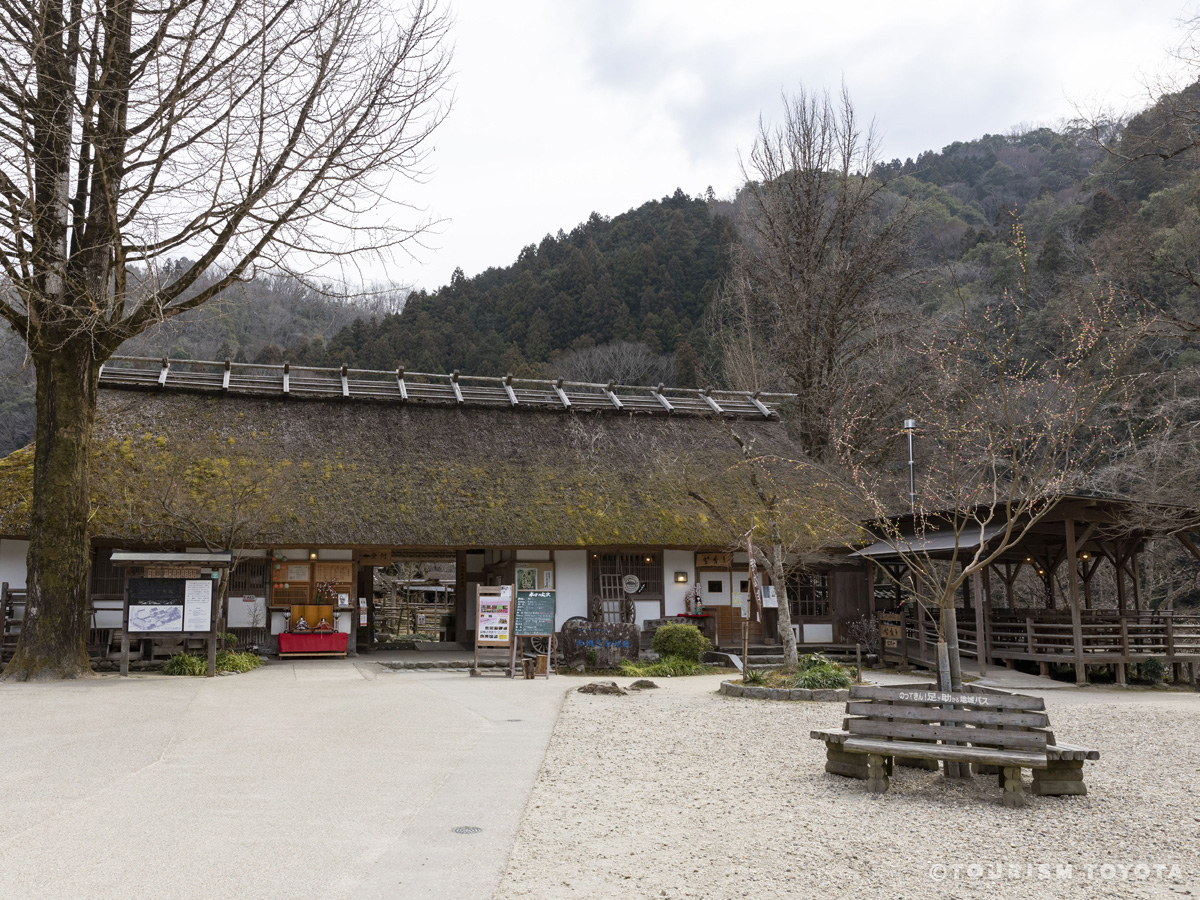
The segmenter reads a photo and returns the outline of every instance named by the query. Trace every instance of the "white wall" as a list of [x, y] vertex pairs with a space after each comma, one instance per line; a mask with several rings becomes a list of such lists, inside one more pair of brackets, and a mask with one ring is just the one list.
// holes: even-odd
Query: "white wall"
[[[694, 565], [695, 555], [692, 551], [674, 550], [663, 550], [663, 559], [665, 602], [665, 611], [667, 616], [679, 615], [686, 612], [684, 596], [695, 582], [695, 569]], [[687, 572], [688, 578], [687, 582], [680, 584], [674, 581], [675, 572]]]
[[265, 597], [255, 597], [254, 602], [246, 602], [241, 595], [230, 594], [228, 601], [228, 627], [254, 627], [254, 611], [258, 610], [258, 627], [265, 627], [267, 623], [267, 610]]
[[24, 540], [0, 539], [0, 582], [7, 582], [12, 589], [26, 588], [26, 558], [30, 542]]
[[587, 616], [587, 606], [588, 594], [586, 550], [560, 550], [555, 552], [555, 582], [557, 590], [556, 603], [556, 628], [560, 629], [565, 620], [574, 616]]
[[550, 561], [550, 551], [543, 549], [517, 549], [515, 552], [515, 557], [517, 561]]

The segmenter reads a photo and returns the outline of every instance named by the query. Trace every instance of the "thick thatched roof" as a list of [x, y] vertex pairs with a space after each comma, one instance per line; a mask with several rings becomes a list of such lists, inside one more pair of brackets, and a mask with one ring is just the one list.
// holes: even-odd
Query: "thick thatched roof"
[[[101, 391], [93, 481], [96, 510], [92, 533], [99, 539], [119, 541], [189, 541], [197, 528], [219, 530], [236, 519], [239, 541], [249, 544], [420, 546], [574, 546], [614, 544], [687, 547], [728, 545], [734, 526], [743, 529], [762, 513], [749, 485], [748, 468], [730, 430], [753, 443], [756, 454], [772, 460], [757, 467], [797, 497], [827, 494], [778, 419], [640, 415], [618, 412], [371, 403], [366, 401], [269, 398], [166, 389]], [[25, 533], [32, 453], [27, 448], [0, 462], [0, 535]], [[792, 514], [794, 528], [827, 527]]]

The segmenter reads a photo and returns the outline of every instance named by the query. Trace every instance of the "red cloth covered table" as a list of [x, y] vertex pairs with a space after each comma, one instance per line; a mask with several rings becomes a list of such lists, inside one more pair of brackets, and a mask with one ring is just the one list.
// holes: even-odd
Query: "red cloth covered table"
[[334, 655], [345, 656], [349, 635], [343, 632], [323, 633], [283, 633], [279, 634], [279, 657], [295, 655]]

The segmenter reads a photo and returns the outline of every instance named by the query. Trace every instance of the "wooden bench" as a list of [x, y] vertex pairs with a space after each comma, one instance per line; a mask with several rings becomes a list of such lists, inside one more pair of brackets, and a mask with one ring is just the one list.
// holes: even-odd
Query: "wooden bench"
[[1021, 785], [1021, 768], [1033, 771], [1033, 793], [1038, 796], [1085, 795], [1083, 761], [1100, 758], [1097, 750], [1056, 743], [1042, 699], [986, 688], [975, 688], [955, 694], [940, 693], [927, 684], [890, 687], [852, 686], [842, 731], [811, 731], [810, 737], [827, 743], [826, 772], [866, 780], [868, 791], [886, 793], [894, 764], [936, 770], [938, 761], [971, 764], [978, 774], [998, 774], [1005, 807], [1021, 807], [1025, 803]]

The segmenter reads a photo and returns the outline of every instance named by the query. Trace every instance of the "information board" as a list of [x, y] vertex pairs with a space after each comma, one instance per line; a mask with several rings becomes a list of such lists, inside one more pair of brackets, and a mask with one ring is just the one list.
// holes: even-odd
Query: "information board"
[[185, 580], [183, 632], [200, 632], [207, 633], [212, 628], [212, 599], [214, 583], [213, 579]]
[[128, 631], [140, 633], [153, 633], [157, 632], [178, 633], [183, 631], [184, 600], [187, 581], [182, 579], [135, 578], [128, 579]]
[[521, 636], [539, 636], [552, 635], [555, 630], [555, 617], [556, 595], [554, 591], [536, 590], [518, 590], [514, 619], [514, 634]]
[[486, 592], [481, 587], [478, 599], [476, 637], [476, 644], [483, 646], [509, 646], [511, 642], [513, 603], [513, 589], [510, 584]]

